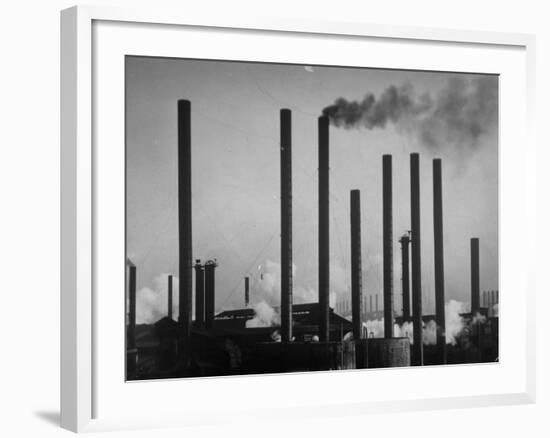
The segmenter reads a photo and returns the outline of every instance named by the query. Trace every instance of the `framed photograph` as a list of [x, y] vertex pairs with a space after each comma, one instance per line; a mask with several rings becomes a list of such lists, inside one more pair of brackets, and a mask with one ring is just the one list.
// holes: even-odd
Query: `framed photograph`
[[535, 398], [533, 276], [535, 150], [530, 127], [533, 108], [533, 36], [523, 35], [247, 17], [222, 17], [76, 6], [61, 13], [62, 90], [62, 426], [75, 432], [216, 423], [242, 418], [301, 417], [534, 402]]

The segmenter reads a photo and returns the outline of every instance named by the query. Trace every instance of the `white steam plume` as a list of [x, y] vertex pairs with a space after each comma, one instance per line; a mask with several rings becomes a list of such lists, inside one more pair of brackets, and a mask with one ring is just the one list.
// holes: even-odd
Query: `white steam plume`
[[266, 301], [261, 301], [253, 306], [254, 312], [254, 318], [247, 321], [246, 326], [247, 328], [262, 327], [269, 327], [281, 324], [280, 323], [280, 316]]
[[[151, 324], [168, 315], [168, 276], [171, 274], [163, 273], [153, 279], [153, 283], [152, 287], [145, 287], [137, 291], [136, 296], [136, 324]], [[179, 303], [179, 277], [173, 276], [172, 290], [173, 292], [173, 318], [177, 318], [177, 311]]]
[[[278, 306], [280, 303], [281, 279], [281, 265], [277, 262], [268, 259], [263, 264], [258, 267], [260, 278], [258, 283], [259, 287], [254, 290], [250, 297], [252, 302], [259, 302], [264, 301], [271, 306]], [[339, 265], [335, 264], [330, 267], [330, 305], [334, 307], [340, 296], [348, 294], [349, 290], [346, 284], [346, 271]], [[293, 304], [313, 303], [318, 301], [318, 293], [315, 287], [307, 285], [302, 285], [295, 283], [297, 268], [293, 263]]]
[[[446, 320], [446, 344], [456, 345], [457, 341], [467, 324], [461, 314], [465, 312], [465, 304], [451, 299], [445, 306]], [[423, 324], [423, 345], [435, 345], [437, 337], [437, 325], [435, 320], [431, 320]], [[367, 329], [368, 337], [373, 337], [378, 338], [384, 336], [384, 318], [376, 320], [369, 320], [362, 324]], [[413, 344], [414, 331], [413, 322], [404, 322], [402, 325], [394, 324], [394, 337], [408, 337]], [[474, 318], [473, 322], [484, 322], [486, 318], [479, 314]]]

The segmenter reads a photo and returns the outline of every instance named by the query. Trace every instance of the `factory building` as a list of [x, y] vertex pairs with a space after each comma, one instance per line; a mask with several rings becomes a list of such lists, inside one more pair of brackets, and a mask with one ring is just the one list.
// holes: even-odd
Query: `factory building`
[[[293, 335], [292, 340], [300, 342], [314, 342], [318, 340], [320, 307], [318, 303], [308, 303], [306, 304], [294, 304], [292, 312], [293, 328]], [[255, 310], [248, 308], [243, 309], [229, 310], [219, 313], [214, 320], [214, 328], [223, 330], [232, 331], [236, 333], [246, 332], [249, 328], [262, 328], [270, 335], [264, 340], [268, 341], [277, 338], [277, 333], [280, 333], [281, 327], [279, 324], [271, 326], [257, 327], [250, 327], [250, 322], [254, 320], [255, 314]], [[344, 338], [346, 334], [351, 332], [352, 328], [351, 321], [334, 312], [333, 308], [329, 308], [329, 340], [335, 342]], [[280, 308], [273, 309], [279, 314]], [[249, 326], [247, 329], [247, 322]]]

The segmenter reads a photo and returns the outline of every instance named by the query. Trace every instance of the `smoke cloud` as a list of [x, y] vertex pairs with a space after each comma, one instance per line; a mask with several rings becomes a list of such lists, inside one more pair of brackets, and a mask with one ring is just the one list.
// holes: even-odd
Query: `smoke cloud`
[[270, 306], [267, 302], [262, 301], [253, 306], [255, 314], [253, 319], [246, 321], [246, 328], [263, 327], [269, 327], [280, 324], [280, 315], [276, 312], [274, 308]]
[[456, 345], [457, 339], [465, 326], [465, 322], [461, 314], [465, 312], [467, 306], [463, 303], [455, 300], [451, 300], [445, 304], [445, 322], [446, 328], [445, 332], [447, 344]]
[[[466, 313], [466, 304], [455, 300], [450, 300], [445, 305], [446, 332], [445, 330], [446, 343], [452, 345], [456, 345], [465, 328], [478, 322], [483, 323], [487, 319], [478, 313], [469, 324], [460, 314]], [[437, 341], [437, 324], [435, 320], [431, 320], [423, 324], [423, 345], [435, 345]], [[384, 318], [376, 320], [369, 320], [362, 324], [366, 329], [369, 337], [380, 338], [384, 336]], [[402, 325], [394, 324], [394, 337], [408, 337], [412, 345], [413, 344], [414, 330], [412, 322], [404, 322]]]
[[347, 128], [383, 129], [389, 124], [393, 124], [397, 130], [411, 134], [417, 142], [433, 150], [447, 147], [462, 150], [477, 149], [484, 134], [496, 129], [498, 113], [498, 79], [493, 76], [486, 75], [467, 78], [455, 76], [449, 79], [445, 87], [436, 94], [427, 93], [417, 96], [411, 84], [407, 83], [399, 86], [392, 85], [387, 88], [377, 97], [370, 92], [361, 100], [348, 100], [343, 97], [338, 98], [333, 104], [326, 107], [322, 110], [323, 115], [328, 116], [333, 126]]
[[[280, 303], [281, 279], [281, 264], [268, 259], [258, 267], [259, 277], [256, 288], [253, 283], [250, 297], [252, 302], [259, 302], [264, 301], [271, 306], [278, 306]], [[330, 266], [330, 305], [334, 307], [340, 296], [349, 293], [349, 288], [346, 282], [346, 271], [342, 266], [335, 264]], [[313, 303], [318, 301], [318, 294], [317, 289], [309, 285], [300, 285], [295, 281], [297, 268], [293, 263], [293, 276], [294, 280], [293, 289], [293, 304]]]
[[[171, 274], [163, 273], [153, 279], [153, 285], [150, 287], [145, 287], [137, 291], [136, 296], [136, 324], [151, 324], [168, 315], [168, 276]], [[179, 303], [178, 293], [179, 289], [179, 278], [173, 275], [173, 316], [176, 316]]]

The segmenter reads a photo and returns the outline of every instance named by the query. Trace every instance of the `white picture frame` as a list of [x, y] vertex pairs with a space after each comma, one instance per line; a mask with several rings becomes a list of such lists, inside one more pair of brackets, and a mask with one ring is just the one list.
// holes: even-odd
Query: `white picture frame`
[[[208, 423], [215, 412], [216, 422], [235, 421], [235, 416], [265, 419], [270, 418], [270, 408], [243, 404], [239, 410], [226, 412], [216, 404], [201, 408], [200, 404], [192, 415], [182, 415], [183, 408], [168, 411], [160, 405], [150, 416], [130, 415], [121, 408], [119, 414], [110, 408], [108, 415], [101, 415], [101, 400], [104, 363], [97, 353], [101, 346], [94, 316], [99, 306], [96, 296], [98, 285], [102, 284], [98, 245], [101, 233], [98, 229], [97, 205], [102, 202], [96, 181], [103, 162], [96, 154], [95, 143], [101, 136], [94, 125], [99, 120], [97, 88], [101, 72], [95, 64], [105, 44], [94, 26], [100, 23], [130, 24], [137, 35], [141, 26], [157, 31], [182, 27], [205, 33], [230, 29], [251, 40], [263, 33], [276, 37], [306, 38], [312, 36], [361, 38], [413, 45], [446, 45], [521, 53], [518, 77], [525, 79], [524, 88], [516, 90], [522, 105], [519, 131], [504, 134], [522, 141], [523, 146], [518, 153], [524, 166], [517, 174], [510, 175], [504, 162], [501, 172], [503, 190], [509, 190], [511, 177], [521, 180], [519, 189], [505, 192], [513, 199], [523, 199], [525, 208], [505, 226], [504, 234], [521, 224], [524, 239], [513, 246], [501, 245], [505, 263], [522, 253], [523, 264], [518, 275], [503, 282], [521, 286], [522, 299], [517, 309], [521, 316], [517, 335], [523, 348], [519, 348], [514, 388], [476, 393], [441, 393], [419, 398], [412, 392], [404, 397], [353, 398], [348, 400], [321, 399], [314, 393], [288, 406], [276, 397], [277, 414], [298, 417], [333, 415], [361, 415], [371, 412], [396, 412], [408, 410], [532, 403], [535, 399], [535, 343], [534, 274], [533, 247], [536, 233], [534, 223], [535, 146], [531, 127], [534, 107], [534, 37], [530, 35], [377, 25], [358, 22], [347, 23], [251, 17], [244, 14], [229, 18], [212, 14], [204, 16], [189, 11], [135, 10], [79, 5], [61, 12], [61, 237], [61, 426], [76, 432], [172, 426]], [[228, 390], [238, 384], [244, 389], [256, 384], [259, 380], [280, 386], [282, 381], [295, 386], [301, 375], [287, 375], [272, 383], [273, 377], [237, 377], [221, 380], [219, 385]], [[325, 373], [316, 373], [303, 384], [315, 387], [322, 378], [335, 387], [359, 378], [359, 374], [342, 374], [337, 380]], [[213, 379], [190, 382], [187, 390], [211, 394], [214, 390]], [[169, 391], [166, 381], [164, 386], [143, 388], [156, 396]], [[418, 380], [439, 374], [439, 369], [419, 370]], [[133, 396], [141, 390], [138, 384], [131, 384]], [[402, 371], [392, 370], [394, 378]], [[122, 406], [121, 399], [112, 398]]]

